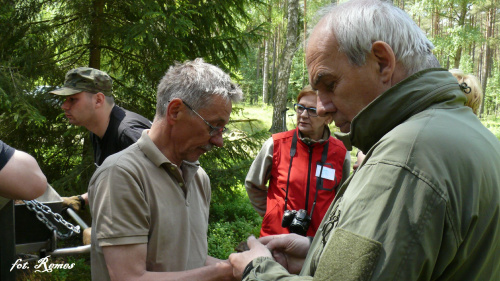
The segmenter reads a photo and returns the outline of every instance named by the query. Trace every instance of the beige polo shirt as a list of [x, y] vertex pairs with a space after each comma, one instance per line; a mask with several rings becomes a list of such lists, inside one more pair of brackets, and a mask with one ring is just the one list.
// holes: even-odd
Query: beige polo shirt
[[177, 166], [171, 163], [158, 149], [147, 134], [150, 130], [144, 130], [139, 141], [124, 150], [107, 158], [93, 176], [89, 185], [89, 198], [92, 217], [92, 235], [91, 268], [93, 280], [110, 280], [101, 247], [129, 244], [147, 244], [147, 270], [159, 272], [182, 271], [204, 266], [208, 251], [207, 240], [208, 219], [211, 194], [210, 184], [208, 176], [198, 163], [183, 162], [181, 168], [183, 176], [179, 173]]

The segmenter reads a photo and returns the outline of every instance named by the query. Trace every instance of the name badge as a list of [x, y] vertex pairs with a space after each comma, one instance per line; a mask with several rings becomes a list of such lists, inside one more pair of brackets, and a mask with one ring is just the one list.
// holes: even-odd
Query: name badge
[[330, 180], [335, 180], [335, 169], [324, 166], [322, 166], [318, 164], [316, 170], [316, 177], [318, 177]]

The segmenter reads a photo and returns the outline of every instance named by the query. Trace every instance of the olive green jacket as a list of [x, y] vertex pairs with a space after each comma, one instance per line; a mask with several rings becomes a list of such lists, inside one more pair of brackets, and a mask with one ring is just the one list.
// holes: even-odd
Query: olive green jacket
[[500, 141], [487, 129], [464, 103], [466, 98], [452, 75], [444, 69], [429, 69], [411, 76], [385, 92], [360, 112], [352, 121], [350, 133], [344, 136], [346, 147], [353, 145], [366, 152], [367, 156], [361, 165], [342, 187], [324, 219], [312, 243], [300, 276], [291, 275], [277, 263], [268, 258], [259, 258], [252, 261], [253, 268], [243, 280], [500, 280]]

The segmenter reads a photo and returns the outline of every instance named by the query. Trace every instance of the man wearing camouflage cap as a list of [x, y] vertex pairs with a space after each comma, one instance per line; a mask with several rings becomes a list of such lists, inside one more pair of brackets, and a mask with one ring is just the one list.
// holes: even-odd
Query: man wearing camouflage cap
[[[65, 99], [61, 107], [64, 111], [65, 115], [70, 123], [74, 125], [86, 127], [90, 132], [94, 154], [94, 161], [96, 166], [100, 166], [105, 159], [109, 156], [124, 149], [137, 141], [140, 137], [143, 130], [151, 128], [151, 122], [144, 117], [138, 114], [124, 109], [115, 105], [112, 93], [112, 80], [110, 76], [104, 72], [99, 70], [87, 67], [81, 67], [68, 71], [65, 77], [65, 82], [63, 87], [49, 92], [55, 95], [61, 96]], [[63, 204], [70, 206], [77, 210], [81, 209], [88, 204], [88, 198], [87, 193], [81, 195], [63, 198]], [[86, 239], [84, 235], [84, 244]]]

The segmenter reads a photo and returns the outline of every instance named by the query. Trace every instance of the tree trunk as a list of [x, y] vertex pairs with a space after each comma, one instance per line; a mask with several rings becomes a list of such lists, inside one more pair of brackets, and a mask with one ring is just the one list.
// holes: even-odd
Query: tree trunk
[[279, 33], [280, 29], [276, 26], [275, 31], [273, 38], [273, 59], [272, 68], [271, 87], [271, 91], [270, 96], [268, 99], [268, 104], [271, 104], [274, 99], [276, 86], [276, 61], [278, 54], [277, 49], [278, 51], [279, 37]]
[[[254, 81], [259, 81], [259, 80], [261, 73], [261, 63], [262, 49], [263, 49], [259, 44], [257, 54], [255, 62], [255, 76]], [[250, 104], [258, 103], [259, 99], [259, 92], [256, 87], [251, 86], [249, 89], [248, 95], [250, 98]], [[265, 39], [263, 42], [264, 46], [265, 44]]]
[[491, 41], [490, 43], [492, 37], [493, 29], [495, 22], [495, 17], [496, 7], [490, 7], [487, 14], [487, 24], [485, 50], [483, 69], [483, 74], [481, 82], [483, 93], [483, 97], [480, 109], [479, 110], [479, 118], [482, 114], [484, 109], [484, 103], [486, 95], [487, 80], [490, 75], [491, 68], [492, 64], [492, 54]]
[[[261, 73], [260, 72], [260, 62], [262, 54], [262, 49], [259, 45], [258, 52], [256, 60], [256, 74], [255, 79], [257, 82], [259, 78]], [[263, 43], [265, 44], [265, 40]]]
[[90, 39], [89, 49], [90, 53], [89, 58], [89, 66], [96, 69], [100, 69], [101, 59], [101, 51], [102, 25], [102, 21], [103, 13], [105, 2], [105, 0], [93, 0], [93, 11], [91, 15], [90, 14], [91, 25], [89, 37]]
[[289, 80], [291, 69], [292, 60], [297, 48], [298, 36], [298, 14], [299, 0], [288, 0], [288, 19], [286, 43], [283, 49], [279, 67], [277, 92], [274, 105], [272, 126], [270, 130], [272, 133], [281, 132], [287, 130], [286, 125], [286, 105]]
[[265, 41], [264, 62], [263, 71], [263, 83], [262, 96], [262, 100], [263, 104], [268, 103], [269, 95], [268, 91], [269, 87], [268, 88], [269, 82], [268, 84], [269, 65], [268, 67], [269, 61], [269, 39], [268, 39], [266, 40]]
[[303, 58], [302, 69], [302, 89], [306, 84], [310, 84], [308, 82], [308, 78], [305, 55], [306, 51], [306, 46], [307, 26], [307, 0], [304, 0], [303, 20], [304, 21], [303, 38], [303, 50], [302, 54]]
[[[467, 7], [467, 2], [465, 1], [463, 1], [459, 4], [461, 4], [458, 21], [458, 26], [463, 27], [464, 27], [465, 23], [466, 14], [468, 10]], [[458, 69], [460, 67], [460, 63], [462, 52], [462, 45], [460, 45], [457, 50], [455, 55], [454, 62], [454, 68]]]
[[433, 33], [433, 37], [438, 37], [439, 33], [439, 25], [440, 17], [439, 12], [441, 9], [442, 8], [437, 6], [439, 5], [433, 1], [433, 14], [432, 19]]
[[[269, 35], [268, 37], [265, 41], [264, 60], [263, 65], [264, 63], [263, 70], [263, 82], [262, 97], [262, 101], [263, 105], [267, 103], [268, 105], [269, 101], [269, 82], [268, 84], [269, 77], [268, 79], [269, 73], [269, 60], [270, 50], [269, 46], [270, 42]], [[271, 19], [272, 11], [272, 2], [269, 3], [267, 20], [270, 25], [272, 22], [272, 17]]]

